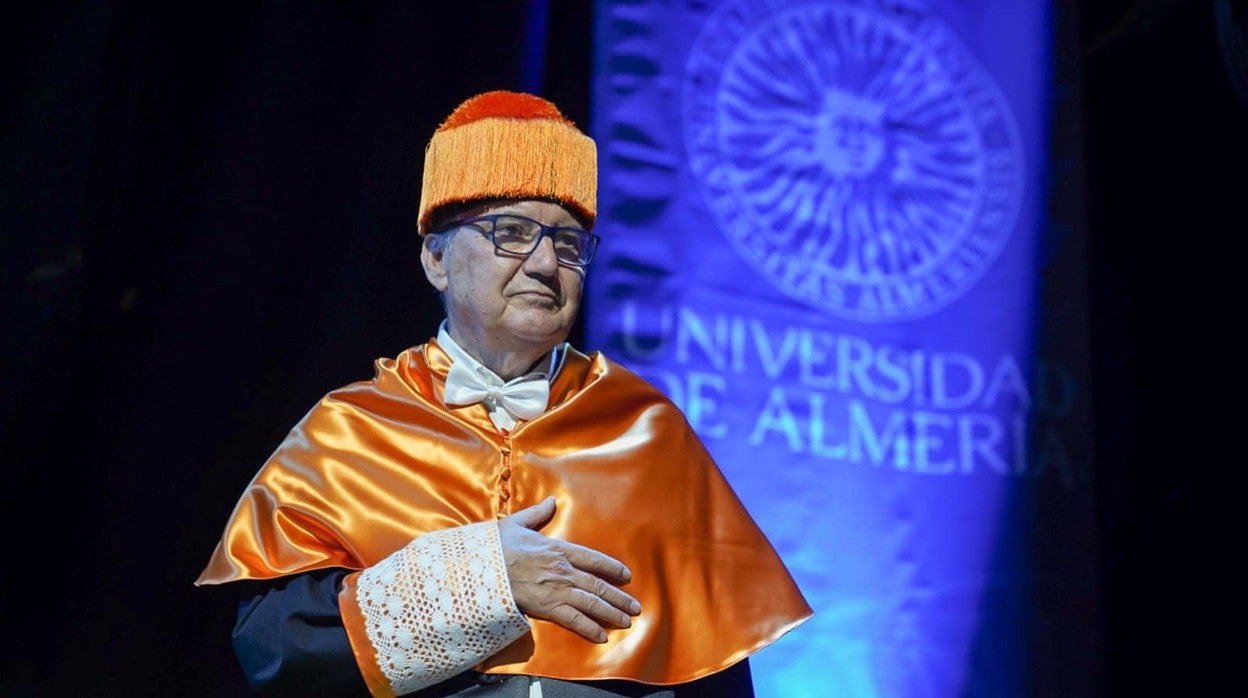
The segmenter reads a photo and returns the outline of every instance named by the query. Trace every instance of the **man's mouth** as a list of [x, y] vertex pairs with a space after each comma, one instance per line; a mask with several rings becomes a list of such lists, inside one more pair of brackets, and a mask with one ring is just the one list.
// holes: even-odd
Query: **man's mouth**
[[532, 289], [528, 289], [515, 292], [511, 295], [514, 297], [537, 297], [550, 304], [554, 305], [558, 305], [558, 299], [556, 295], [547, 290]]

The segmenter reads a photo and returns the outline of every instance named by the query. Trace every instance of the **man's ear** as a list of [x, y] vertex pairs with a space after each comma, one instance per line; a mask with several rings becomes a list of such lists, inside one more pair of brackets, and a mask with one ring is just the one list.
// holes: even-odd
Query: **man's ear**
[[426, 235], [421, 237], [421, 261], [427, 279], [438, 292], [445, 292], [447, 288], [447, 274], [444, 262], [445, 246], [445, 241], [434, 242], [430, 236]]

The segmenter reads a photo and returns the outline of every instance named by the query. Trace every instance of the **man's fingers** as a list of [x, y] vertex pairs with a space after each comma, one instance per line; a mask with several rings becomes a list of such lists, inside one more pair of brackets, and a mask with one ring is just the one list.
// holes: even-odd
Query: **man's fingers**
[[632, 624], [630, 616], [601, 597], [580, 588], [568, 587], [563, 595], [567, 602], [556, 605], [547, 615], [547, 619], [573, 631], [591, 641], [601, 643], [607, 640], [606, 628], [629, 628]]
[[621, 562], [605, 554], [590, 548], [572, 543], [565, 543], [567, 560], [576, 568], [607, 580], [615, 584], [625, 584], [631, 581], [631, 571]]
[[532, 530], [537, 530], [553, 516], [555, 509], [555, 500], [554, 496], [549, 496], [541, 502], [521, 510], [504, 518], [502, 521], [512, 521]]
[[[627, 628], [632, 626], [631, 614], [622, 609], [602, 596], [596, 595], [579, 589], [578, 608], [601, 625], [607, 625], [617, 628]], [[627, 608], [634, 607], [635, 601], [629, 598], [625, 602]]]
[[[586, 575], [577, 586], [593, 600], [590, 607], [583, 609], [595, 617], [614, 622], [619, 627], [628, 627], [632, 624], [629, 616], [640, 614], [640, 604], [635, 598], [618, 588], [606, 582], [602, 578], [590, 575]], [[602, 607], [600, 611], [599, 602]]]
[[572, 631], [592, 642], [604, 644], [607, 640], [607, 632], [597, 623], [571, 605], [565, 604], [555, 608], [547, 619]]

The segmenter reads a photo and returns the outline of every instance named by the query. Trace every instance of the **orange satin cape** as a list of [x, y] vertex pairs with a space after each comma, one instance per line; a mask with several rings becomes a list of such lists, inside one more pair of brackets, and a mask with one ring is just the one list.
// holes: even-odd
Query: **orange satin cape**
[[505, 434], [496, 430], [481, 404], [449, 410], [440, 400], [450, 358], [433, 340], [376, 363], [374, 379], [353, 383], [326, 395], [292, 430], [244, 491], [197, 585], [272, 578], [325, 568], [361, 569], [373, 565], [425, 532], [494, 519], [555, 496], [558, 509], [541, 533], [597, 549], [625, 563], [634, 574], [626, 589], [643, 608], [629, 629], [609, 630], [606, 644], [594, 644], [553, 623], [531, 618], [532, 632], [476, 668], [487, 673], [536, 675], [568, 680], [619, 678], [660, 685], [682, 683], [722, 670], [771, 643], [813, 614], [780, 558], [736, 496], [676, 406], [652, 386], [600, 353], [588, 356], [571, 348], [552, 386], [549, 411]]

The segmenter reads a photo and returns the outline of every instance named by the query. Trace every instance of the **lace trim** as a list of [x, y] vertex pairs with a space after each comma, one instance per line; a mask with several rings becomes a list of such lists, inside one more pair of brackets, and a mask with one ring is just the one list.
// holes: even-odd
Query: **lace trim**
[[436, 684], [479, 663], [528, 632], [530, 625], [514, 603], [506, 571], [496, 522], [484, 522], [424, 534], [373, 567], [363, 570], [356, 589], [357, 603], [364, 617], [366, 633], [377, 654], [378, 665], [398, 695]]

